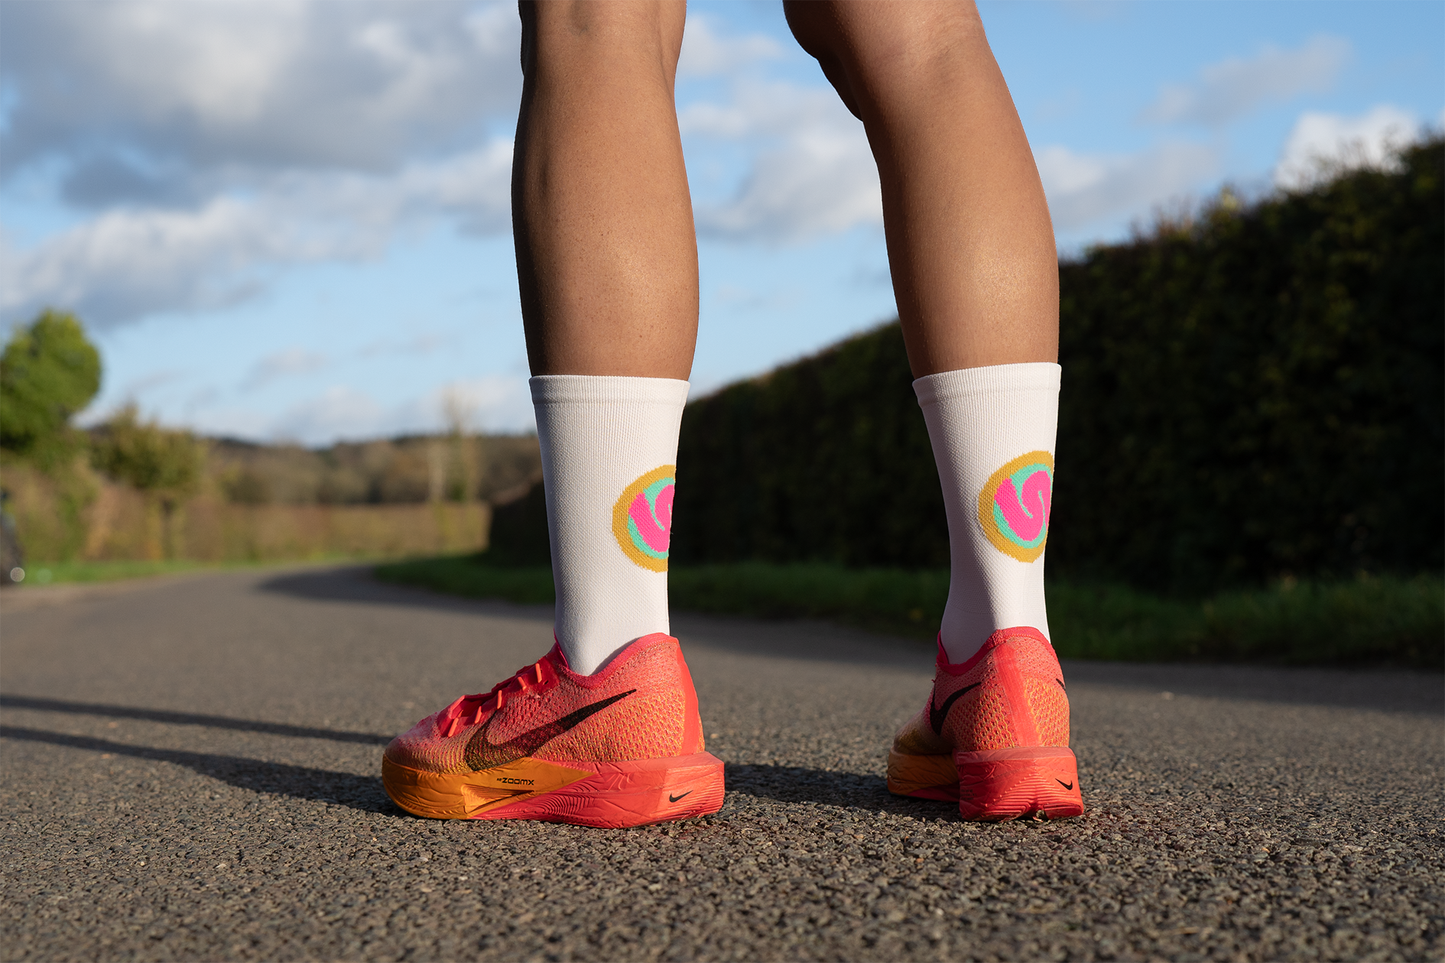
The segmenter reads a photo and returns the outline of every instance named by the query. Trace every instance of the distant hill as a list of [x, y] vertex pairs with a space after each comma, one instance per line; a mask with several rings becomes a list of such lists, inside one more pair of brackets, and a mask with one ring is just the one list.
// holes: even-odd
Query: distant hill
[[226, 438], [209, 439], [208, 472], [228, 501], [245, 504], [384, 504], [505, 499], [541, 477], [538, 444], [535, 435], [406, 436], [388, 440], [338, 443], [324, 448], [307, 448], [295, 445], [267, 445]]

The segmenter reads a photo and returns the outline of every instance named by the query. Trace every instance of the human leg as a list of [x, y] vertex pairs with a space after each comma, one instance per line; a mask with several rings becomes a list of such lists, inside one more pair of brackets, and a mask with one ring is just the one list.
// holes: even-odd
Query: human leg
[[1007, 818], [1034, 809], [1065, 816], [1079, 811], [1061, 672], [1048, 642], [1042, 571], [1051, 495], [1058, 384], [1057, 349], [1058, 295], [1056, 253], [1045, 198], [1021, 124], [972, 3], [852, 2], [787, 2], [788, 23], [865, 128], [880, 172], [890, 265], [907, 349], [938, 466], [948, 514], [952, 561], [950, 594], [940, 630], [939, 674], [929, 704], [900, 734], [890, 761], [890, 786], [908, 794], [960, 799], [964, 814], [976, 818]]
[[557, 599], [557, 639], [576, 670], [589, 674], [631, 639], [667, 630], [666, 555], [677, 435], [696, 336], [698, 293], [696, 249], [690, 202], [673, 99], [673, 87], [685, 16], [683, 3], [608, 1], [522, 4], [524, 85], [513, 176], [514, 226], [522, 304], [542, 452]]
[[[1007, 516], [989, 539], [976, 521], [978, 492], [1005, 463], [1033, 452], [1051, 480], [1057, 386], [1058, 283], [1056, 252], [1044, 193], [1021, 125], [972, 3], [789, 3], [787, 15], [805, 49], [815, 55], [851, 110], [863, 120], [880, 172], [889, 254], [900, 318], [948, 505], [953, 559], [950, 595], [940, 639], [955, 663], [970, 657], [995, 629], [1028, 624], [1048, 634], [1043, 602], [1042, 549], [1047, 511], [1050, 492], [1036, 481], [1024, 502], [1029, 477], [1013, 480], [1021, 500], [1003, 503], [1025, 531], [1010, 529]], [[995, 547], [996, 543], [1028, 542], [1028, 561]]]
[[382, 766], [387, 790], [409, 812], [443, 818], [531, 818], [601, 826], [633, 825], [713, 812], [722, 804], [722, 763], [705, 752], [694, 689], [676, 640], [667, 634], [666, 567], [677, 437], [696, 332], [697, 270], [690, 204], [671, 92], [685, 19], [682, 3], [631, 2], [522, 4], [524, 89], [514, 162], [513, 206], [520, 288], [542, 453], [557, 600], [556, 648], [487, 693], [463, 697], [391, 742]]
[[698, 269], [692, 212], [672, 92], [686, 15], [684, 2], [550, 0], [522, 3], [524, 84], [513, 166], [513, 214], [523, 319], [532, 374], [623, 376], [687, 380], [691, 369], [698, 313]]
[[863, 121], [879, 170], [889, 257], [898, 307], [914, 377], [967, 368], [1022, 362], [1052, 362], [1057, 360], [1058, 282], [1055, 242], [1044, 194], [1024, 131], [973, 4], [946, 2], [806, 2], [785, 3], [789, 22], [804, 49], [816, 58], [848, 107]]

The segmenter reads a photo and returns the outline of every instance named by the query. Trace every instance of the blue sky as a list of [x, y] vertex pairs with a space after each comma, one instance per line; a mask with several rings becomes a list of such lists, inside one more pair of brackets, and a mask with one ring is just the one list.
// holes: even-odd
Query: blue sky
[[[531, 424], [506, 190], [519, 84], [516, 11], [510, 3], [177, 2], [52, 3], [0, 2], [0, 326], [27, 321], [45, 304], [78, 312], [103, 352], [103, 391], [84, 418], [95, 421], [129, 399], [164, 422], [208, 433], [311, 444], [438, 429], [446, 398], [460, 403], [483, 430], [526, 430]], [[1445, 96], [1445, 4], [1434, 2], [1037, 2], [982, 2], [982, 15], [1038, 160], [1064, 255], [1123, 237], [1158, 211], [1198, 202], [1228, 183], [1249, 197], [1309, 180], [1320, 157], [1386, 164], [1388, 144], [1441, 125]], [[861, 129], [790, 37], [777, 2], [693, 2], [678, 85], [678, 104], [698, 225], [703, 300], [693, 396], [808, 353], [893, 315], [875, 175]]]

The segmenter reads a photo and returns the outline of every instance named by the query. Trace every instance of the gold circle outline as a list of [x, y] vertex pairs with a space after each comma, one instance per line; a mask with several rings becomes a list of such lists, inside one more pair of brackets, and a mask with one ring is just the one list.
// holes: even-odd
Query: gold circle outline
[[1051, 477], [1051, 488], [1054, 469], [1053, 455], [1046, 451], [1033, 451], [1012, 459], [992, 474], [981, 490], [978, 499], [978, 519], [984, 534], [997, 549], [1010, 557], [1025, 563], [1033, 562], [1043, 554], [1047, 543], [1048, 533], [1046, 528], [1043, 541], [1033, 548], [1023, 548], [1006, 538], [998, 531], [993, 518], [994, 494], [1002, 480], [1030, 463], [1042, 463], [1048, 466]]
[[613, 533], [624, 554], [632, 561], [642, 567], [657, 572], [667, 572], [669, 560], [654, 558], [640, 551], [633, 545], [627, 524], [631, 504], [636, 495], [655, 482], [667, 478], [675, 479], [676, 469], [674, 465], [663, 465], [641, 476], [625, 488], [614, 507], [613, 516]]

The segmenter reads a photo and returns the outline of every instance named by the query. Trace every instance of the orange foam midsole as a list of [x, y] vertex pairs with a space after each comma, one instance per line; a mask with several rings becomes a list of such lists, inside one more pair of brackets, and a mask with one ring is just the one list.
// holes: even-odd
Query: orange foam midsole
[[958, 773], [951, 754], [933, 755], [913, 755], [890, 750], [887, 769], [887, 782], [889, 790], [894, 794], [949, 801], [957, 801], [959, 780]]
[[435, 818], [522, 818], [547, 819], [591, 825], [634, 825], [713, 812], [722, 806], [723, 762], [705, 751], [685, 756], [619, 762], [542, 760], [529, 757], [483, 771], [442, 774], [413, 769], [383, 758], [383, 781], [389, 795], [402, 808], [417, 815]]
[[969, 819], [1009, 819], [1040, 812], [1054, 818], [1081, 814], [1083, 807], [1078, 783], [1076, 758], [1069, 748], [1039, 746], [935, 755], [912, 755], [891, 751], [888, 762], [888, 788], [895, 794], [946, 801], [959, 801], [961, 815]]
[[1076, 816], [1083, 812], [1075, 754], [1066, 747], [1020, 747], [1008, 749], [974, 752], [954, 752], [953, 759], [959, 775], [959, 812], [965, 819], [1003, 820], [1038, 814], [1054, 818]]

